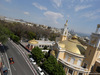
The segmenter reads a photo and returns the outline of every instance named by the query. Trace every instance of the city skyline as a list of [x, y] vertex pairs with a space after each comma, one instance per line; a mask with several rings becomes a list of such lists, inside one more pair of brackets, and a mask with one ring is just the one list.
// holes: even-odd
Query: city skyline
[[99, 6], [100, 7], [99, 3], [100, 1], [98, 0], [47, 0], [49, 1], [45, 0], [29, 0], [31, 1], [23, 0], [25, 1], [21, 0], [22, 1], [18, 0], [1, 0], [0, 5], [0, 15], [3, 16], [20, 19], [22, 19], [26, 21], [33, 22], [38, 24], [42, 24], [53, 27], [59, 28], [63, 28], [63, 27], [67, 19], [68, 21], [68, 27], [69, 29], [73, 29], [76, 32], [85, 33], [87, 34], [91, 34], [91, 32], [94, 32], [97, 25], [98, 24], [100, 23], [99, 18], [100, 20], [100, 10]]

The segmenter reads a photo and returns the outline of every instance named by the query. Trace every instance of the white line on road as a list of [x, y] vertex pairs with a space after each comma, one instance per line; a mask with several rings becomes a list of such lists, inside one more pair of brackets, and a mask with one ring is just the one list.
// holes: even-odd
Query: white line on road
[[10, 75], [12, 75], [11, 68], [7, 57], [8, 57], [6, 52], [4, 46], [3, 47], [5, 54], [8, 64], [10, 73]]
[[16, 68], [12, 65], [12, 66], [16, 72]]
[[[17, 49], [21, 54], [28, 65], [33, 73], [34, 74], [35, 72], [35, 75], [37, 74], [38, 75], [35, 69], [30, 65], [31, 63], [27, 61], [29, 61], [25, 54], [24, 53], [19, 47], [18, 45], [15, 45], [15, 43], [11, 41], [10, 42], [17, 48]], [[16, 47], [16, 46], [17, 46], [18, 47]]]
[[20, 55], [20, 53], [18, 51], [17, 53]]

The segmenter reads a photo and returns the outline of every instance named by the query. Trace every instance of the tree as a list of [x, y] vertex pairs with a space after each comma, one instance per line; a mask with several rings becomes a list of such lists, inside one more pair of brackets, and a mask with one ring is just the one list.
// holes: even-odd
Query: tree
[[20, 40], [18, 36], [17, 36], [12, 33], [11, 35], [10, 33], [10, 38], [15, 42], [19, 42], [19, 40]]
[[5, 26], [4, 28], [1, 24], [0, 26], [0, 42], [5, 43], [6, 42], [8, 37], [9, 37], [10, 33], [10, 29], [9, 31]]
[[58, 33], [51, 33], [50, 36], [49, 40], [54, 41], [55, 41], [55, 38], [61, 35]]
[[32, 32], [28, 32], [27, 35], [29, 40], [32, 40], [33, 38], [36, 39], [36, 34]]
[[32, 56], [36, 61], [38, 64], [41, 62], [44, 57], [44, 55], [40, 48], [38, 47], [34, 47], [32, 50]]
[[49, 56], [51, 57], [47, 57], [49, 58], [43, 63], [42, 68], [46, 71], [51, 75], [65, 75], [65, 73], [61, 64], [58, 64], [56, 58], [52, 56]]

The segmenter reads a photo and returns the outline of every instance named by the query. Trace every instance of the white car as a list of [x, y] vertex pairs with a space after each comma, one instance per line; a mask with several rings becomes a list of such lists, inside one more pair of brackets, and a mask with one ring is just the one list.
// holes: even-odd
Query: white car
[[31, 63], [34, 65], [37, 63], [35, 61]]
[[39, 66], [38, 69], [40, 73], [40, 75], [45, 75], [41, 68]]
[[40, 75], [45, 75], [44, 72], [40, 72]]
[[31, 60], [29, 61], [34, 62], [34, 59], [32, 58], [29, 59]]
[[39, 67], [38, 68], [38, 69], [41, 73], [42, 69]]
[[30, 58], [30, 61], [33, 63], [31, 64], [36, 64], [35, 60], [32, 58]]

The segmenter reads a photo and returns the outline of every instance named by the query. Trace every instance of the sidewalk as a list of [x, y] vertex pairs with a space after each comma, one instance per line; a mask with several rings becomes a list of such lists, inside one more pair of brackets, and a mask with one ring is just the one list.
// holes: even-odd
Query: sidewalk
[[28, 44], [28, 42], [20, 42], [20, 47], [21, 45], [24, 50], [24, 52], [25, 50], [27, 54], [28, 53], [29, 55], [30, 51], [30, 49], [29, 51], [26, 47]]
[[[8, 74], [6, 75], [12, 75], [11, 70], [8, 59], [8, 57], [5, 50], [4, 50], [3, 46], [4, 45], [0, 46], [0, 54], [2, 66], [1, 70], [2, 68], [2, 71], [5, 66], [8, 70]], [[2, 74], [1, 73], [1, 75], [2, 75]]]

